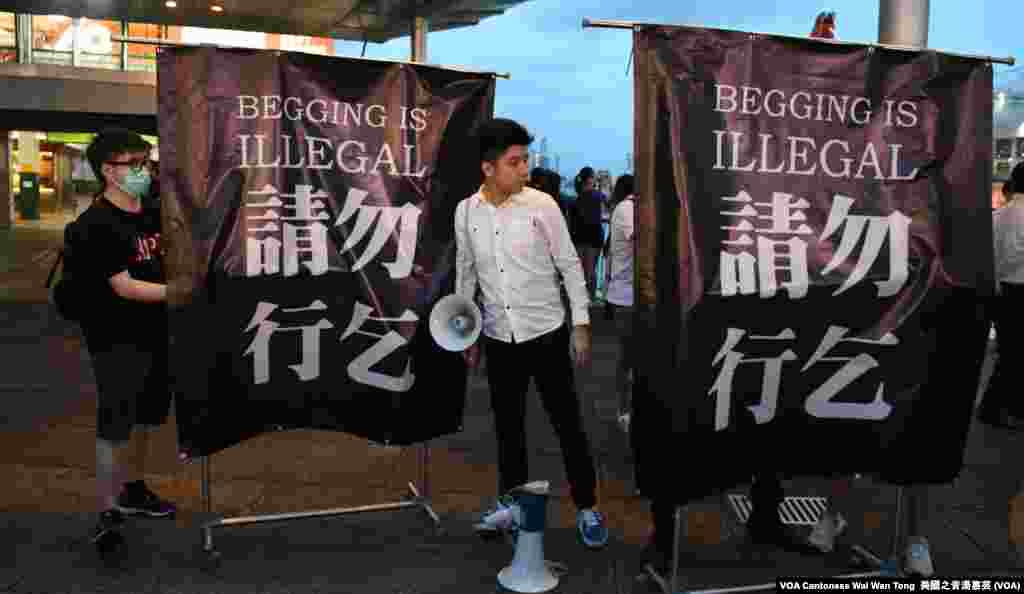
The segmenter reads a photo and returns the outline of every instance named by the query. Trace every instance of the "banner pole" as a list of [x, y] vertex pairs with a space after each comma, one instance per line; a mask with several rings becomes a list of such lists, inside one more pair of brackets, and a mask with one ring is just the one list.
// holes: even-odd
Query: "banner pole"
[[[774, 38], [798, 40], [805, 42], [861, 47], [870, 47], [897, 51], [914, 52], [929, 51], [920, 47], [864, 42], [854, 42], [831, 39], [803, 37], [770, 33], [743, 31], [732, 29], [705, 27], [694, 25], [665, 24], [642, 22], [592, 19], [585, 17], [582, 21], [582, 28], [635, 29], [639, 27], [671, 27], [697, 29], [706, 29], [755, 35]], [[1006, 58], [934, 50], [930, 50], [944, 55], [1001, 64], [1014, 65], [1017, 61], [1011, 56]]]
[[201, 460], [201, 495], [204, 501], [204, 506], [206, 513], [210, 513], [212, 509], [212, 501], [210, 479], [210, 465], [209, 456], [203, 456]]

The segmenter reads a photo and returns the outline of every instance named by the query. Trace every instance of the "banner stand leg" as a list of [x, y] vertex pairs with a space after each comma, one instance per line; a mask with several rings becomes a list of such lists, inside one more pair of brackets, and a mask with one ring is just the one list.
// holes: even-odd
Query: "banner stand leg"
[[[686, 529], [685, 514], [686, 506], [676, 506], [674, 516], [674, 531], [671, 576], [659, 576], [649, 564], [646, 569], [648, 576], [656, 582], [665, 594], [732, 594], [748, 592], [775, 591], [776, 583], [757, 584], [700, 590], [682, 590], [680, 584], [679, 568], [680, 546], [683, 534]], [[900, 573], [898, 559], [899, 545], [904, 537], [903, 506], [903, 488], [898, 486], [896, 496], [897, 501], [895, 527], [888, 560], [881, 559], [865, 547], [857, 544], [851, 545], [851, 551], [873, 570], [860, 573], [842, 574], [828, 577], [843, 579], [851, 579], [873, 577], [899, 577]]]
[[901, 543], [905, 540], [906, 536], [904, 533], [906, 529], [903, 517], [904, 511], [904, 490], [903, 486], [896, 487], [896, 526], [890, 548], [888, 552], [891, 559], [895, 559], [898, 554]]
[[210, 461], [208, 456], [203, 456], [201, 459], [201, 494], [204, 504], [204, 511], [207, 513], [211, 513], [212, 509], [212, 497], [210, 489], [211, 485], [211, 474]]
[[686, 523], [684, 522], [685, 506], [676, 506], [674, 513], [674, 522], [675, 526], [673, 538], [673, 547], [671, 577], [671, 593], [680, 592], [679, 575], [679, 562], [680, 546], [683, 532], [686, 528]]
[[419, 454], [420, 486], [421, 492], [411, 481], [408, 486], [414, 499], [432, 521], [436, 529], [439, 534], [443, 532], [443, 527], [439, 516], [433, 508], [431, 502], [430, 475], [429, 476], [430, 460], [430, 446], [426, 443], [422, 443]]
[[[429, 464], [430, 457], [429, 444], [423, 443], [417, 457], [418, 461], [420, 486], [411, 481], [408, 485], [409, 493], [402, 501], [353, 507], [300, 512], [226, 518], [222, 518], [203, 523], [200, 529], [206, 568], [212, 570], [218, 566], [221, 555], [214, 547], [213, 530], [221, 528], [268, 523], [278, 523], [304, 519], [337, 517], [349, 515], [394, 511], [411, 508], [418, 508], [423, 510], [432, 522], [438, 534], [442, 533], [443, 529], [440, 518], [433, 508], [430, 501]], [[207, 456], [202, 458], [202, 480], [201, 491], [207, 513], [212, 513], [210, 464]]]

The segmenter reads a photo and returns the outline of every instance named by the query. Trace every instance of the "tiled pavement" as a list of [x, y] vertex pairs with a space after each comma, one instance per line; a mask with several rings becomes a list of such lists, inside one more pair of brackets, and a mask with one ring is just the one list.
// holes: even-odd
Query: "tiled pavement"
[[[174, 423], [157, 433], [148, 481], [183, 508], [176, 521], [136, 521], [125, 531], [130, 544], [115, 562], [102, 563], [82, 541], [92, 521], [95, 386], [75, 329], [55, 317], [36, 286], [48, 268], [45, 253], [60, 236], [40, 231], [0, 245], [9, 252], [0, 259], [0, 357], [3, 372], [0, 381], [0, 476], [13, 477], [0, 491], [0, 592], [33, 593], [70, 592], [334, 592], [407, 594], [499, 591], [494, 576], [513, 556], [507, 544], [480, 542], [470, 531], [474, 515], [496, 487], [495, 452], [485, 377], [472, 380], [463, 432], [430, 442], [432, 498], [446, 531], [437, 535], [420, 511], [411, 510], [233, 528], [215, 532], [215, 545], [223, 556], [217, 572], [204, 571], [198, 525], [207, 518], [200, 495], [200, 467], [176, 463]], [[417, 477], [417, 448], [386, 449], [342, 433], [298, 431], [259, 436], [211, 458], [213, 513], [229, 516], [323, 509], [396, 501], [402, 497], [407, 482]], [[572, 510], [556, 439], [535, 398], [529, 410], [532, 476], [554, 482], [545, 542], [546, 556], [569, 566], [557, 592], [602, 593], [652, 592], [652, 585], [636, 581], [636, 558], [649, 526], [645, 502], [633, 493], [628, 442], [614, 425], [614, 339], [596, 314], [594, 365], [579, 378], [589, 432], [599, 460], [600, 497], [614, 534], [612, 545], [600, 552], [586, 552], [575, 541]], [[972, 428], [964, 472], [956, 483], [935, 490], [929, 531], [937, 569], [946, 575], [1024, 573], [1024, 565], [1010, 538], [1011, 530], [1024, 537], [1024, 510], [1012, 517], [1010, 508], [1020, 487], [1023, 435], [976, 425]], [[811, 559], [748, 547], [722, 496], [690, 505], [682, 555], [684, 583], [692, 588], [771, 582], [778, 575], [825, 575], [849, 570], [846, 553]], [[864, 479], [856, 484], [851, 539], [881, 553], [888, 549], [894, 514], [894, 489]], [[824, 495], [824, 481], [803, 479], [790, 483], [791, 495]], [[685, 452], [673, 452], [665, 467], [686, 481]]]

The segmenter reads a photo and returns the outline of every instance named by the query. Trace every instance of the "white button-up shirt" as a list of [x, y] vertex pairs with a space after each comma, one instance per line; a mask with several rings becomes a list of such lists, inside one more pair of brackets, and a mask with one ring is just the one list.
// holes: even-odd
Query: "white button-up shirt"
[[589, 301], [581, 264], [559, 206], [551, 196], [531, 188], [525, 188], [519, 193], [511, 196], [498, 208], [483, 199], [482, 189], [458, 204], [454, 219], [457, 245], [456, 292], [472, 300], [479, 289], [484, 322], [483, 333], [488, 337], [505, 342], [524, 342], [558, 329], [565, 321], [565, 309], [561, 298], [560, 273], [570, 299], [573, 325], [589, 325]]
[[994, 213], [993, 224], [994, 232], [996, 277], [998, 281], [1024, 285], [1024, 193], [1016, 193], [1005, 206]]
[[629, 196], [617, 205], [611, 217], [609, 248], [609, 272], [606, 298], [608, 302], [620, 306], [633, 306], [634, 258], [633, 254], [634, 222], [634, 197]]

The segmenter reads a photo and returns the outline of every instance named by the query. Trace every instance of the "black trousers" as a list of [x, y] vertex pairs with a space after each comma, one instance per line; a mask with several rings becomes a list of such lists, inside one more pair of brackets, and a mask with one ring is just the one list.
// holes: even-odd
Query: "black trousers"
[[579, 401], [574, 382], [574, 364], [569, 355], [569, 328], [564, 324], [560, 329], [522, 343], [506, 343], [488, 338], [484, 341], [488, 378], [497, 437], [500, 489], [503, 493], [539, 477], [529, 477], [525, 429], [526, 396], [531, 378], [535, 381], [542, 403], [560, 443], [572, 497], [579, 510], [596, 506], [596, 473], [582, 419]]
[[1024, 417], [1024, 403], [1021, 398], [1021, 382], [1024, 378], [1024, 372], [1020, 366], [1024, 352], [1024, 316], [1018, 311], [1024, 302], [1024, 284], [1015, 284], [1003, 282], [1001, 286], [1001, 295], [994, 298], [992, 317], [996, 328], [998, 358], [991, 378], [980, 407], [980, 413], [994, 413], [1007, 412], [1018, 417]]

